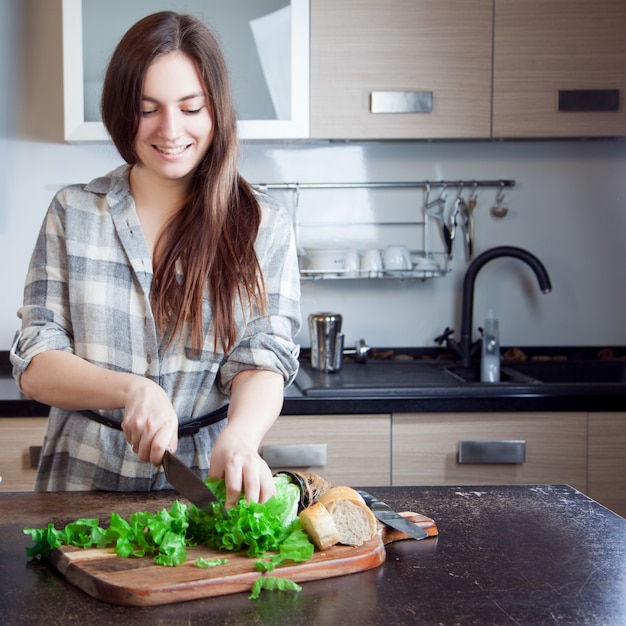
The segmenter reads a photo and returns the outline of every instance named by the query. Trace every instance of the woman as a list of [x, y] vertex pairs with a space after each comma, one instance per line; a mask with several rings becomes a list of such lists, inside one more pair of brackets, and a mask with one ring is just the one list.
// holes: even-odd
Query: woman
[[[292, 339], [300, 327], [298, 269], [290, 219], [270, 198], [255, 192], [237, 172], [236, 123], [224, 60], [214, 37], [201, 22], [189, 16], [162, 11], [141, 20], [125, 34], [113, 54], [103, 84], [102, 109], [104, 123], [126, 164], [86, 185], [74, 185], [59, 191], [49, 208], [31, 260], [20, 317], [23, 325], [11, 353], [15, 377], [25, 395], [52, 406], [35, 486], [39, 490], [99, 489], [131, 491], [170, 488], [160, 466], [165, 449], [176, 451], [188, 465], [201, 474], [226, 478], [228, 507], [244, 492], [246, 499], [263, 502], [275, 492], [271, 472], [256, 450], [281, 410], [284, 386], [296, 377], [298, 349]], [[178, 428], [228, 403], [228, 419], [178, 438]]]

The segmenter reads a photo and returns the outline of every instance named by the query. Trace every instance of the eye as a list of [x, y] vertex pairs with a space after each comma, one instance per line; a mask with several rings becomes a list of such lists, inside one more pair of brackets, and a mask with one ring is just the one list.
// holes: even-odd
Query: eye
[[183, 109], [183, 113], [187, 114], [188, 115], [196, 115], [200, 113], [204, 107], [202, 105], [201, 107], [193, 109]]
[[142, 110], [140, 114], [141, 114], [142, 117], [147, 117], [156, 113], [156, 109], [151, 109], [147, 110]]

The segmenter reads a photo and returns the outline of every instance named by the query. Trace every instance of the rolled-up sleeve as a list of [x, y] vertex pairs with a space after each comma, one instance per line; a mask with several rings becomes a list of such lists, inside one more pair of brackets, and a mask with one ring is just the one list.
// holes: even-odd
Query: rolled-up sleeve
[[18, 311], [18, 316], [21, 320], [21, 331], [17, 334], [10, 351], [10, 358], [16, 383], [21, 387], [20, 382], [21, 376], [34, 356], [48, 350], [72, 351], [72, 332], [71, 323], [68, 317], [69, 305], [67, 278], [67, 257], [64, 243], [63, 210], [56, 197], [49, 208], [40, 231], [31, 259], [25, 284], [23, 305]]
[[286, 386], [292, 383], [298, 370], [299, 345], [295, 344], [293, 339], [299, 331], [301, 324], [300, 301], [300, 281], [295, 240], [290, 215], [270, 197], [262, 196], [260, 200], [262, 218], [255, 246], [265, 283], [267, 298], [267, 315], [254, 314], [245, 318], [241, 338], [220, 369], [219, 382], [224, 392], [230, 393], [233, 378], [242, 370], [259, 369], [274, 371], [282, 375]]

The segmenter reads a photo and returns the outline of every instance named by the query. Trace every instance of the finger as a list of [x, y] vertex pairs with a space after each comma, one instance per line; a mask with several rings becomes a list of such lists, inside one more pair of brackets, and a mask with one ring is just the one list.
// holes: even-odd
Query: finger
[[258, 471], [252, 470], [247, 470], [244, 476], [244, 492], [246, 501], [251, 502], [260, 502], [259, 497], [261, 489], [261, 483]]
[[268, 467], [267, 473], [264, 473], [262, 478], [259, 496], [259, 502], [264, 503], [276, 494], [276, 488], [271, 471]]
[[226, 500], [225, 504], [226, 508], [231, 508], [237, 504], [241, 495], [243, 483], [243, 468], [238, 464], [234, 464], [228, 468], [224, 476], [226, 488]]

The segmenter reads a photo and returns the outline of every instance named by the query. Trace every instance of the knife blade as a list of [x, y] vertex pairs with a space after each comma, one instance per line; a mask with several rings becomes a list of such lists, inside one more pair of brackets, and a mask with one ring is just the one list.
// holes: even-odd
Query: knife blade
[[363, 498], [370, 509], [378, 520], [391, 527], [407, 534], [417, 540], [427, 538], [429, 535], [420, 527], [412, 523], [391, 509], [387, 504], [365, 491], [356, 489]]
[[223, 519], [229, 519], [230, 516], [224, 505], [203, 480], [199, 477], [177, 457], [167, 449], [163, 457], [162, 463], [168, 482], [182, 495], [207, 514], [213, 516], [221, 515]]

